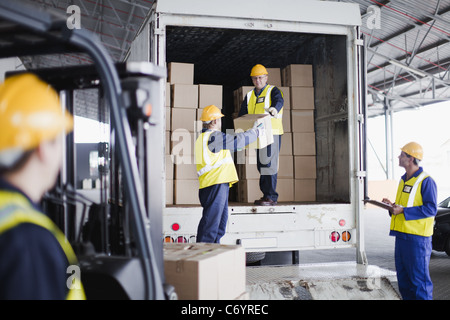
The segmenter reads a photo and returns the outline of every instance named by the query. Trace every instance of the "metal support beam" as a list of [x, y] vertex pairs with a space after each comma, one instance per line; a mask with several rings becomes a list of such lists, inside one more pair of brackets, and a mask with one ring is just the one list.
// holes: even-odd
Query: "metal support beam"
[[386, 98], [384, 102], [385, 112], [385, 135], [386, 157], [386, 179], [392, 179], [393, 177], [394, 160], [393, 157], [393, 112], [388, 100]]

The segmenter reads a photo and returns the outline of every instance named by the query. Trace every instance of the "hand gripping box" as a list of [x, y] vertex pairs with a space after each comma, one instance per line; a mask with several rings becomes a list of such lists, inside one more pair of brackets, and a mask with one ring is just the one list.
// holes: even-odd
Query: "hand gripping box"
[[225, 245], [209, 243], [164, 243], [164, 267], [166, 282], [174, 286], [180, 300], [227, 300], [235, 299], [242, 295], [246, 290], [245, 253], [243, 247], [235, 245]]
[[261, 149], [274, 142], [272, 131], [271, 119], [270, 115], [266, 114], [246, 114], [242, 116], [234, 119], [234, 127], [236, 132], [240, 132], [250, 130], [254, 125], [256, 121], [258, 124], [263, 123], [265, 128], [265, 135], [258, 137], [257, 141], [247, 146], [248, 148], [252, 148]]

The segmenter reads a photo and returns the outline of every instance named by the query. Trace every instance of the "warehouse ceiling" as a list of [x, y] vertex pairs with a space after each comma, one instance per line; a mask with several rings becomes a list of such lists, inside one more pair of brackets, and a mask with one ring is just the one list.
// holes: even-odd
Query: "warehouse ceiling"
[[408, 108], [415, 108], [442, 101], [447, 101], [450, 97], [450, 78], [449, 74], [450, 62], [450, 0], [352, 0], [347, 2], [359, 4], [363, 23], [361, 29], [364, 36], [367, 50], [367, 87], [369, 95], [368, 104], [369, 115], [383, 114], [386, 108], [395, 111], [399, 111]]
[[[449, 73], [450, 63], [450, 0], [345, 0], [349, 2], [359, 4], [363, 23], [361, 31], [364, 36], [367, 50], [367, 89], [369, 94], [368, 103], [369, 116], [384, 114], [385, 110], [399, 111], [408, 108], [419, 108], [435, 102], [450, 100], [450, 77]], [[115, 61], [124, 61], [131, 44], [140, 29], [147, 20], [154, 1], [148, 0], [25, 0], [47, 8], [52, 8], [69, 17], [71, 13], [66, 11], [72, 4], [80, 8], [81, 27], [97, 34]], [[44, 55], [36, 57], [22, 57], [25, 67], [32, 68], [86, 64], [91, 62], [89, 57], [76, 54], [64, 54], [60, 55]]]

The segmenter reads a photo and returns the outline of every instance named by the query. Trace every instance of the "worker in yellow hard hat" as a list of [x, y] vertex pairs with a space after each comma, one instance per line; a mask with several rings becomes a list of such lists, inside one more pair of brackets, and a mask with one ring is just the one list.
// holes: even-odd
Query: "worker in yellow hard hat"
[[435, 181], [420, 167], [420, 162], [423, 158], [423, 149], [417, 142], [410, 142], [402, 147], [399, 157], [399, 166], [403, 167], [406, 172], [400, 180], [396, 195], [395, 204], [385, 197], [382, 201], [391, 205], [390, 212], [391, 216], [390, 235], [395, 236], [395, 260], [399, 290], [404, 300], [432, 300], [433, 285], [429, 273], [429, 264], [432, 248], [432, 239], [434, 218], [437, 212], [437, 189]]
[[271, 118], [272, 131], [274, 139], [273, 144], [261, 149], [257, 149], [257, 168], [260, 173], [260, 179], [259, 183], [261, 192], [263, 193], [263, 197], [255, 202], [256, 205], [273, 205], [277, 204], [278, 194], [276, 190], [279, 155], [282, 134], [284, 133], [282, 120], [284, 100], [283, 94], [279, 88], [268, 84], [268, 79], [269, 75], [267, 70], [262, 64], [257, 64], [251, 69], [250, 76], [255, 88], [248, 92], [242, 103], [238, 116], [246, 114], [269, 114]]
[[232, 134], [228, 134], [221, 132], [222, 123], [220, 119], [224, 116], [219, 108], [214, 105], [210, 105], [203, 109], [200, 120], [203, 126], [202, 131], [195, 143], [195, 159], [199, 184], [199, 199], [203, 208], [202, 217], [199, 223], [197, 233], [197, 242], [219, 243], [221, 238], [225, 234], [228, 217], [228, 203], [229, 187], [238, 181], [238, 177], [231, 153], [237, 150], [242, 149], [247, 145], [255, 141], [259, 135], [264, 134], [264, 127], [257, 127], [256, 125], [251, 129], [244, 132]]
[[[62, 135], [71, 131], [73, 127], [73, 120], [71, 115], [62, 111], [56, 91], [33, 74], [19, 74], [6, 79], [0, 86], [0, 268], [0, 299], [81, 299], [85, 298], [79, 275], [75, 276], [68, 272], [68, 267], [77, 265], [77, 259], [72, 248], [61, 231], [39, 208], [40, 201], [45, 192], [54, 186], [62, 162]], [[67, 279], [72, 275], [71, 282]]]

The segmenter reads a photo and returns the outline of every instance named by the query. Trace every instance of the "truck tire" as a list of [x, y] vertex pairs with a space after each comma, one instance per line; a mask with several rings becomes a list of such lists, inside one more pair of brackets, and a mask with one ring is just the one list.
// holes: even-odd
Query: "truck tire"
[[450, 256], [450, 235], [446, 240], [446, 241], [444, 249], [447, 255]]
[[246, 263], [255, 263], [264, 259], [266, 254], [265, 252], [247, 252], [246, 255]]

